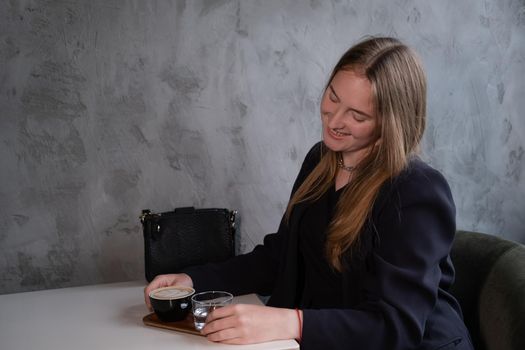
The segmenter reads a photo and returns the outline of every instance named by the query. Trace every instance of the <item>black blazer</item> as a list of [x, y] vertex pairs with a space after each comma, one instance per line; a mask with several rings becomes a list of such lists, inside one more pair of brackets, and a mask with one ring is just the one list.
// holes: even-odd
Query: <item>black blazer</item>
[[[455, 232], [455, 208], [448, 184], [440, 173], [418, 159], [413, 159], [403, 173], [383, 186], [373, 207], [371, 218], [361, 234], [359, 249], [345, 257], [346, 268], [343, 274], [343, 305], [336, 309], [304, 309], [302, 349], [472, 349], [468, 332], [463, 322], [459, 305], [448, 291], [454, 277], [454, 270], [449, 255]], [[268, 306], [296, 308], [299, 257], [298, 250], [299, 223], [307, 203], [301, 203], [293, 209], [288, 226], [282, 219], [277, 233], [266, 235], [263, 245], [258, 245], [252, 252], [238, 256], [224, 263], [193, 267], [183, 270], [191, 276], [196, 290], [227, 290], [237, 295], [251, 293], [270, 295]], [[321, 141], [309, 151], [293, 187], [292, 195], [319, 161], [323, 147]]]

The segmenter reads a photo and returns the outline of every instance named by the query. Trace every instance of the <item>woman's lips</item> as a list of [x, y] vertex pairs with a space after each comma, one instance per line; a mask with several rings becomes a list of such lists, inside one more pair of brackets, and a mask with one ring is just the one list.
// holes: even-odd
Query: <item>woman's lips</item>
[[345, 137], [351, 135], [349, 134], [337, 132], [336, 131], [332, 129], [328, 129], [328, 132], [331, 137], [337, 140], [341, 140], [345, 138]]

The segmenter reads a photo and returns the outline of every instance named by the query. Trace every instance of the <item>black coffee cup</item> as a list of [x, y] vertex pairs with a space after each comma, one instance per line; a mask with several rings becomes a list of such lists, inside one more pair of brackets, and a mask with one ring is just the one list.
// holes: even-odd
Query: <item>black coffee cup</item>
[[171, 287], [166, 287], [155, 289], [149, 293], [149, 297], [152, 307], [159, 319], [165, 322], [170, 322], [179, 321], [185, 319], [192, 307], [191, 301], [191, 297], [195, 292], [194, 288], [179, 286], [173, 286]]

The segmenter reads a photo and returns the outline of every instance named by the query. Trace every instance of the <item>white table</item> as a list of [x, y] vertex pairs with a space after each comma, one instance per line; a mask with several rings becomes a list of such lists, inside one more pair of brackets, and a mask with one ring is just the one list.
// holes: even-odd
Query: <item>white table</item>
[[[143, 301], [144, 282], [125, 282], [22, 293], [0, 295], [0, 349], [12, 350], [43, 349], [150, 349], [155, 350], [172, 349], [225, 349], [248, 350], [283, 349], [299, 349], [297, 342], [293, 340], [278, 341], [249, 345], [226, 345], [209, 342], [204, 337], [147, 326], [143, 324], [142, 318], [149, 313]], [[234, 298], [235, 303], [261, 303], [254, 294]]]

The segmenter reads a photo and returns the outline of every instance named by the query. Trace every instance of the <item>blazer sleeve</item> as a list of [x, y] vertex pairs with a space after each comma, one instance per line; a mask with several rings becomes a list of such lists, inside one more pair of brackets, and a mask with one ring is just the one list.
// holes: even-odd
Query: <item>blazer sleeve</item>
[[[257, 245], [250, 253], [239, 255], [221, 263], [213, 263], [186, 268], [181, 271], [188, 274], [192, 278], [195, 290], [227, 290], [236, 295], [255, 293], [262, 295], [270, 295], [273, 289], [279, 266], [283, 244], [288, 236], [288, 227], [283, 216], [277, 232], [265, 236], [262, 245]], [[306, 156], [292, 189], [292, 195], [319, 161], [321, 154], [321, 143], [319, 142], [312, 147]]]
[[449, 186], [441, 174], [427, 165], [409, 171], [408, 175], [393, 184], [382, 210], [376, 215], [374, 224], [377, 242], [366, 260], [366, 266], [360, 290], [364, 300], [351, 309], [340, 309], [304, 310], [303, 340], [302, 348], [307, 349], [328, 348], [340, 348], [342, 343], [357, 349], [416, 349], [421, 342], [425, 331], [425, 324], [437, 301], [439, 285], [442, 275], [440, 268], [440, 261], [448, 257], [455, 232], [455, 209]]

